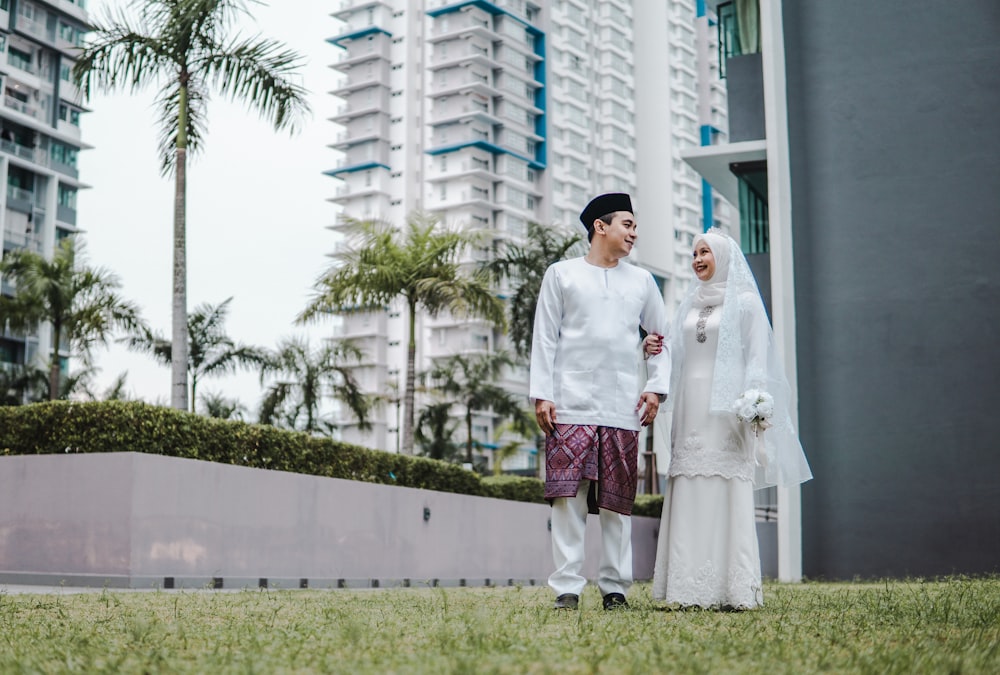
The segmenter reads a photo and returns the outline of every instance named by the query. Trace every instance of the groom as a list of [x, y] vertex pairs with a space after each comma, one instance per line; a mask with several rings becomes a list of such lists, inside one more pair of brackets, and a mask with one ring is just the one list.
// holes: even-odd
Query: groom
[[597, 584], [606, 610], [629, 607], [625, 595], [632, 582], [631, 512], [636, 494], [638, 430], [652, 423], [669, 386], [670, 360], [666, 349], [647, 360], [648, 378], [644, 387], [640, 387], [639, 366], [640, 326], [648, 333], [666, 334], [666, 320], [662, 296], [651, 274], [622, 260], [630, 254], [638, 234], [630, 196], [621, 192], [596, 196], [579, 216], [588, 233], [589, 251], [585, 256], [555, 263], [548, 268], [542, 283], [535, 316], [530, 369], [530, 396], [535, 402], [536, 420], [546, 436], [546, 471], [545, 498], [552, 504], [551, 531], [555, 569], [548, 581], [556, 596], [555, 609], [576, 609], [586, 580], [581, 574], [584, 561], [584, 536], [588, 512], [600, 515], [602, 552]]

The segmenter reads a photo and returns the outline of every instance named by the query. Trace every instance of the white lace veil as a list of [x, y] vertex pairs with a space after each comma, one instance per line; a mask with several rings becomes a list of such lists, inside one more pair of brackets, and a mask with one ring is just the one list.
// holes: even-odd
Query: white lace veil
[[[774, 397], [773, 426], [761, 435], [767, 458], [756, 466], [754, 485], [758, 489], [775, 485], [793, 485], [811, 479], [812, 475], [792, 421], [790, 391], [781, 362], [777, 356], [774, 338], [755, 279], [739, 246], [732, 238], [715, 228], [696, 237], [694, 241], [705, 240], [716, 257], [716, 272], [708, 282], [695, 281], [685, 295], [672, 322], [669, 340], [672, 365], [672, 380], [666, 410], [657, 416], [672, 419], [674, 398], [679, 386], [684, 364], [683, 321], [699, 298], [705, 296], [706, 286], [724, 286], [718, 344], [711, 392], [710, 413], [720, 415], [735, 415], [734, 404], [747, 389], [761, 389]], [[668, 471], [664, 464], [660, 471]]]

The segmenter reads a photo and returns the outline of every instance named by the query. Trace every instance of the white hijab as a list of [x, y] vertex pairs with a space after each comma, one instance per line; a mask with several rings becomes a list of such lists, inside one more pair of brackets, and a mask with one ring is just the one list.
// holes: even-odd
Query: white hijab
[[715, 262], [715, 269], [712, 277], [706, 281], [696, 280], [692, 302], [693, 307], [700, 308], [721, 304], [724, 300], [727, 284], [730, 254], [729, 247], [724, 236], [711, 232], [706, 232], [695, 237], [693, 244], [696, 250], [700, 241], [705, 242], [712, 251]]

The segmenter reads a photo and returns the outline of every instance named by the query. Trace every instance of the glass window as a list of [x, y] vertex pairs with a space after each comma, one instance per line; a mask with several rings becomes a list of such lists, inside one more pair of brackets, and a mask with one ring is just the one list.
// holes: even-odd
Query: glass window
[[731, 169], [738, 178], [741, 244], [744, 254], [769, 253], [768, 181], [766, 162], [761, 161], [731, 164]]
[[73, 187], [67, 186], [60, 183], [58, 189], [57, 201], [59, 206], [76, 209], [76, 201], [77, 189]]
[[32, 59], [31, 54], [23, 51], [12, 46], [8, 48], [8, 62], [13, 66], [25, 71], [32, 72]]
[[70, 146], [61, 143], [57, 141], [52, 141], [50, 148], [51, 159], [55, 162], [73, 167], [77, 167], [77, 162], [78, 150]]

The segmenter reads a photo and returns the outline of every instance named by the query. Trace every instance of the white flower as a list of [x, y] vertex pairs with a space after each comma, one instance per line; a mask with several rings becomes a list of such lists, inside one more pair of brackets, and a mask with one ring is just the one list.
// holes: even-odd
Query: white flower
[[756, 433], [760, 430], [764, 430], [772, 426], [770, 419], [774, 413], [774, 404], [773, 397], [767, 392], [755, 389], [749, 389], [741, 395], [734, 405], [734, 410], [739, 421], [749, 423], [752, 430]]
[[764, 419], [772, 417], [774, 412], [774, 407], [773, 400], [770, 399], [770, 396], [765, 394], [766, 398], [759, 401], [757, 405], [757, 415]]

